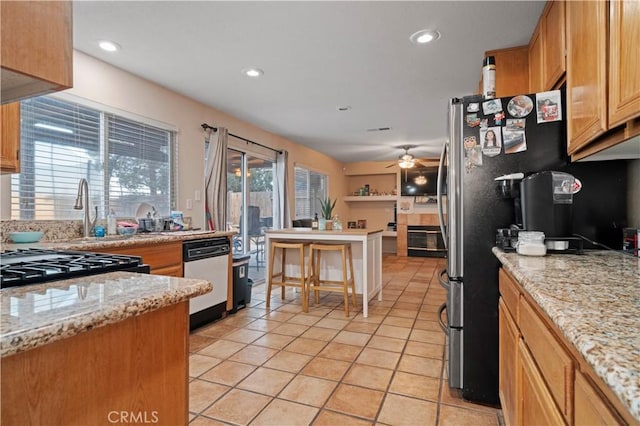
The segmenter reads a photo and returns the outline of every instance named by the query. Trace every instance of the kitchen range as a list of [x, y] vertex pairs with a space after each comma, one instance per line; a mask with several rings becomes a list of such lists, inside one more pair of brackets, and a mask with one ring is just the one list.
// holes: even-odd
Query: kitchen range
[[76, 251], [41, 249], [17, 249], [0, 253], [0, 288], [13, 287], [84, 276], [94, 275], [117, 271], [125, 271], [141, 273], [149, 273], [149, 266], [142, 263], [141, 257]]
[[[188, 405], [188, 373], [189, 299], [209, 293], [214, 286], [206, 280], [148, 274], [151, 268], [138, 256], [78, 251], [64, 248], [65, 243], [39, 243], [43, 246], [61, 245], [57, 248], [10, 249], [0, 253], [0, 305], [4, 307], [0, 312], [0, 351], [3, 374], [1, 394], [2, 424], [103, 424], [114, 409], [141, 410], [155, 415], [159, 424], [186, 424]], [[49, 384], [57, 390], [51, 395], [42, 383]], [[35, 397], [39, 402], [35, 407], [31, 402]], [[129, 353], [137, 353], [135, 357], [122, 356]]]

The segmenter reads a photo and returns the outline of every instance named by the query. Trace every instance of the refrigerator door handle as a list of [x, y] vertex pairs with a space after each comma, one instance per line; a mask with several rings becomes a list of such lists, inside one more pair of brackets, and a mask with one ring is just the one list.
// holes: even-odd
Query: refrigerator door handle
[[440, 228], [442, 235], [444, 244], [444, 248], [447, 249], [448, 243], [447, 232], [444, 220], [444, 204], [442, 186], [442, 179], [444, 164], [445, 163], [447, 146], [448, 142], [445, 142], [443, 145], [438, 168], [437, 179], [437, 201], [439, 222]]
[[441, 286], [448, 290], [449, 290], [450, 287], [448, 279], [444, 279], [444, 275], [445, 275], [447, 271], [445, 267], [444, 269], [441, 269], [438, 275], [438, 280]]
[[447, 307], [445, 302], [439, 307], [438, 312], [438, 322], [441, 329], [446, 333], [448, 332], [448, 326], [443, 319], [442, 314], [446, 311]]

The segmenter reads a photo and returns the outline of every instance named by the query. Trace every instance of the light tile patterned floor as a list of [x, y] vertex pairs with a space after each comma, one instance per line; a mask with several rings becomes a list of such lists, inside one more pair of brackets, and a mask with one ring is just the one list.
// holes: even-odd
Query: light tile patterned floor
[[444, 300], [445, 290], [438, 284], [437, 271], [444, 266], [443, 259], [384, 257], [383, 261], [383, 300], [370, 302], [368, 319], [362, 316], [361, 303], [356, 310], [351, 306], [349, 319], [344, 316], [341, 294], [324, 293], [318, 305], [311, 304], [309, 313], [302, 313], [299, 293], [287, 289], [285, 301], [281, 299], [279, 290], [273, 294], [270, 310], [265, 307], [266, 285], [254, 286], [251, 306], [194, 332], [190, 338], [190, 426], [224, 425], [409, 425], [502, 425], [501, 410], [467, 402], [447, 386], [445, 363], [445, 337], [437, 322], [437, 309]]

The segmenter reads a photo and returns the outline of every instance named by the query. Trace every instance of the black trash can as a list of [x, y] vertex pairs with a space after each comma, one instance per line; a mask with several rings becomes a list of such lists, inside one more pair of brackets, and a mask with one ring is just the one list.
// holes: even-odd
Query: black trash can
[[230, 313], [234, 313], [250, 304], [251, 298], [252, 281], [248, 276], [248, 266], [250, 258], [250, 254], [245, 256], [233, 256], [233, 307]]

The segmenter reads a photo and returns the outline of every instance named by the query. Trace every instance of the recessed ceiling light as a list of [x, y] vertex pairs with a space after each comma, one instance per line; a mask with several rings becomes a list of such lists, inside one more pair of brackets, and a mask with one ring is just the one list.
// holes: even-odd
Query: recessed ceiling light
[[249, 77], [253, 77], [254, 78], [262, 76], [265, 72], [261, 69], [253, 67], [249, 67], [251, 68], [246, 68], [241, 71], [242, 73], [243, 74]]
[[337, 110], [342, 112], [346, 111], [351, 110], [351, 106], [340, 106], [342, 107], [337, 107]]
[[410, 39], [413, 43], [420, 44], [424, 44], [436, 40], [440, 38], [440, 32], [433, 30], [421, 30], [411, 35]]
[[120, 50], [121, 47], [116, 43], [111, 41], [105, 40], [101, 40], [103, 41], [99, 41], [99, 47], [106, 51], [110, 52], [114, 52]]

